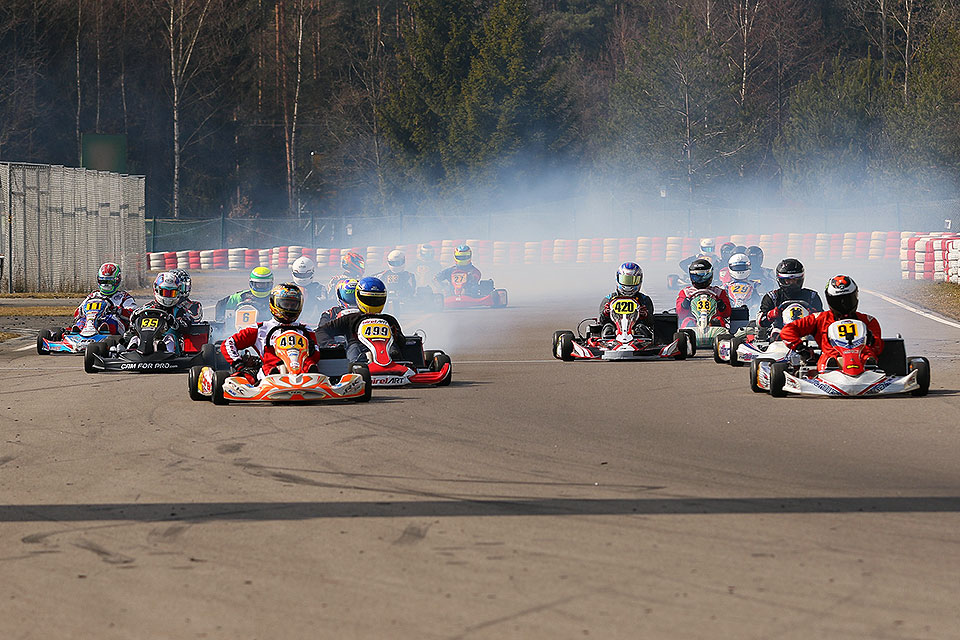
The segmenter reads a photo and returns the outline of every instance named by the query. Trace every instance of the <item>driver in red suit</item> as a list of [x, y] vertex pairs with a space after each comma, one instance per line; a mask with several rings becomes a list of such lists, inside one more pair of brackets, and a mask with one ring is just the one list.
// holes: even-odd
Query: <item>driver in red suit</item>
[[[256, 326], [244, 328], [222, 342], [221, 353], [230, 365], [236, 375], [244, 376], [250, 384], [256, 384], [261, 374], [270, 375], [282, 362], [274, 347], [274, 341], [282, 332], [295, 331], [307, 337], [309, 354], [306, 360], [306, 372], [311, 372], [320, 358], [315, 333], [297, 321], [303, 306], [303, 297], [300, 288], [288, 282], [277, 286], [270, 292], [269, 305], [273, 318], [265, 322], [260, 322]], [[255, 365], [255, 357], [241, 355], [242, 349], [253, 347], [261, 357], [262, 368], [258, 370]]]
[[863, 321], [867, 328], [866, 345], [864, 349], [864, 361], [866, 366], [876, 366], [877, 360], [883, 349], [880, 325], [874, 317], [857, 312], [858, 302], [858, 286], [849, 276], [837, 275], [828, 282], [825, 293], [829, 310], [808, 315], [786, 325], [781, 332], [781, 339], [807, 362], [811, 362], [814, 356], [810, 349], [802, 343], [803, 336], [812, 335], [821, 349], [822, 354], [818, 362], [818, 371], [822, 372], [839, 366], [838, 357], [841, 352], [828, 343], [827, 333], [829, 326], [838, 320], [853, 319]]
[[455, 265], [437, 273], [434, 279], [447, 290], [451, 289], [451, 279], [454, 274], [465, 274], [465, 283], [462, 291], [467, 295], [478, 296], [479, 292], [479, 284], [481, 277], [481, 273], [479, 269], [472, 264], [472, 249], [467, 245], [460, 245], [455, 250], [454, 255]]
[[713, 265], [709, 260], [699, 259], [691, 263], [688, 270], [691, 286], [686, 287], [679, 292], [676, 304], [676, 310], [681, 327], [689, 327], [696, 323], [691, 310], [691, 297], [703, 291], [711, 291], [717, 299], [717, 317], [723, 327], [729, 327], [729, 321], [731, 314], [731, 304], [725, 288], [712, 286], [713, 276]]

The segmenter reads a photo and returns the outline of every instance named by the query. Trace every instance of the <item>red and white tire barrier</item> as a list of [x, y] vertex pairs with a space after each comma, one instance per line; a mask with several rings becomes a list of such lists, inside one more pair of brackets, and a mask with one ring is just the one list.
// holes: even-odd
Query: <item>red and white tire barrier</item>
[[[960, 236], [876, 231], [851, 233], [763, 234], [720, 236], [715, 238], [717, 247], [727, 242], [748, 246], [758, 244], [772, 260], [787, 256], [819, 260], [895, 260], [900, 259], [904, 278], [947, 279], [948, 275], [960, 276]], [[473, 250], [475, 261], [480, 264], [617, 263], [625, 261], [650, 262], [675, 262], [698, 252], [700, 238], [639, 236], [623, 238], [590, 238], [516, 242], [469, 239], [450, 239], [429, 241], [441, 263], [452, 264], [454, 248], [460, 244], [468, 244]], [[394, 249], [403, 250], [411, 261], [415, 259], [417, 244], [337, 248], [314, 248], [298, 246], [281, 246], [264, 249], [237, 248], [206, 251], [148, 252], [150, 270], [167, 270], [178, 268], [207, 270], [212, 269], [249, 270], [259, 266], [285, 270], [302, 255], [315, 260], [319, 267], [339, 268], [341, 255], [351, 250], [365, 257], [368, 272], [385, 268], [387, 254]], [[945, 265], [951, 251], [955, 254], [954, 273]], [[958, 241], [954, 250], [952, 241], [955, 237]]]

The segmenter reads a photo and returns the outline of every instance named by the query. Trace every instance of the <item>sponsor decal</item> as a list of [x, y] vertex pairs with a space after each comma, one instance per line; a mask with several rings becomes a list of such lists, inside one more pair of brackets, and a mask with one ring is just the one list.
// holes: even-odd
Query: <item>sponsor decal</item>
[[119, 366], [121, 370], [135, 370], [158, 369], [173, 369], [177, 368], [177, 364], [166, 362], [137, 362], [133, 363], [123, 363]]
[[409, 384], [410, 382], [405, 376], [373, 376], [372, 381], [374, 386], [396, 386]]
[[822, 381], [818, 378], [811, 378], [806, 380], [808, 382], [812, 385], [820, 389], [829, 395], [836, 396], [846, 395], [834, 387]]

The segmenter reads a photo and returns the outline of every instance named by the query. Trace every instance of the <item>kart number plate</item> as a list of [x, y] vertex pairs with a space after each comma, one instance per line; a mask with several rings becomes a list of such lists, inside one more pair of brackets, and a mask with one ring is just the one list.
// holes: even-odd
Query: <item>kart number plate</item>
[[237, 329], [240, 329], [256, 325], [258, 313], [256, 309], [252, 307], [242, 307], [237, 309], [235, 319], [235, 325]]
[[853, 348], [864, 342], [866, 335], [866, 326], [862, 321], [856, 320], [843, 320], [832, 323], [827, 331], [829, 341], [836, 346], [846, 348]]
[[361, 322], [358, 329], [360, 336], [367, 339], [380, 340], [389, 340], [392, 336], [392, 332], [389, 323], [381, 319], [369, 319]]
[[88, 302], [84, 307], [84, 311], [87, 313], [92, 312], [96, 312], [100, 311], [103, 307], [103, 302], [98, 300]]
[[451, 280], [454, 285], [463, 285], [467, 283], [468, 277], [466, 273], [462, 272], [456, 272], [451, 275]]
[[281, 333], [274, 341], [274, 348], [281, 351], [288, 351], [293, 350], [302, 351], [306, 350], [308, 345], [306, 337], [300, 333], [292, 331]]
[[388, 274], [386, 277], [386, 284], [395, 284], [399, 282], [399, 276], [395, 274]]
[[632, 315], [637, 309], [637, 302], [630, 299], [619, 299], [614, 301], [611, 307], [614, 314], [621, 315]]
[[730, 293], [731, 293], [737, 296], [745, 295], [751, 292], [751, 285], [740, 283], [735, 283], [730, 285]]
[[156, 318], [148, 318], [143, 319], [140, 323], [140, 329], [156, 329], [159, 324], [159, 320]]
[[716, 300], [711, 296], [707, 295], [703, 295], [696, 298], [693, 303], [693, 307], [697, 312], [708, 313], [712, 313], [716, 307]]

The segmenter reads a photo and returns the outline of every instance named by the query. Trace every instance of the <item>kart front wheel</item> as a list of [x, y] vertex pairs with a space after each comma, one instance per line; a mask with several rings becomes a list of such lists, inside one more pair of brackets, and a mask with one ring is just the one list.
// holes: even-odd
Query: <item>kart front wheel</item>
[[573, 353], [573, 333], [569, 331], [563, 331], [560, 335], [556, 344], [557, 353], [559, 358], [563, 361], [568, 362], [574, 360]]
[[103, 355], [102, 343], [94, 343], [86, 346], [84, 354], [84, 369], [86, 373], [95, 373], [98, 371], [95, 367], [98, 357]]
[[214, 381], [212, 399], [213, 404], [218, 405], [226, 405], [230, 402], [224, 397], [223, 385], [226, 380], [232, 373], [228, 370], [217, 370], [214, 375]]
[[720, 364], [724, 364], [726, 362], [721, 358], [720, 351], [720, 342], [723, 340], [730, 340], [731, 338], [730, 334], [724, 333], [715, 337], [713, 345], [714, 359], [716, 363]]
[[350, 369], [350, 373], [360, 374], [364, 382], [364, 392], [362, 396], [354, 398], [354, 402], [369, 402], [372, 396], [372, 378], [367, 364], [354, 363]]
[[189, 396], [192, 400], [197, 401], [206, 400], [207, 398], [200, 393], [199, 385], [200, 381], [200, 376], [202, 372], [203, 366], [199, 365], [195, 365], [188, 370], [188, 384]]
[[750, 384], [751, 390], [756, 393], [765, 393], [766, 389], [762, 388], [759, 384], [759, 371], [761, 362], [773, 363], [774, 361], [770, 359], [762, 359], [756, 359], [750, 362], [749, 372]]
[[696, 355], [697, 351], [697, 343], [696, 334], [694, 330], [690, 329], [682, 329], [680, 333], [686, 333], [689, 347], [689, 353], [688, 355], [692, 357]]
[[775, 362], [771, 364], [770, 373], [770, 395], [773, 397], [786, 397], [787, 393], [784, 389], [785, 383], [785, 375], [787, 363], [782, 362]]
[[687, 358], [689, 346], [688, 337], [686, 332], [681, 331], [674, 334], [674, 338], [677, 342], [678, 353], [674, 357], [675, 360], [683, 360]]
[[431, 370], [440, 372], [445, 364], [450, 365], [450, 369], [448, 371], [448, 375], [443, 378], [436, 386], [450, 386], [452, 379], [452, 363], [450, 357], [443, 353], [438, 353], [432, 360], [430, 366]]
[[924, 357], [911, 357], [909, 360], [909, 371], [918, 371], [917, 380], [919, 387], [911, 391], [911, 395], [918, 397], [926, 396], [929, 392], [930, 378], [930, 367], [928, 359]]
[[49, 350], [44, 344], [44, 340], [52, 340], [53, 336], [53, 332], [48, 329], [44, 329], [39, 332], [37, 339], [37, 353], [40, 355], [44, 355], [49, 354]]
[[737, 352], [739, 346], [744, 343], [744, 336], [736, 336], [731, 339], [730, 350], [729, 365], [736, 367], [740, 367], [745, 364], [739, 360]]

